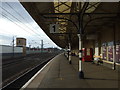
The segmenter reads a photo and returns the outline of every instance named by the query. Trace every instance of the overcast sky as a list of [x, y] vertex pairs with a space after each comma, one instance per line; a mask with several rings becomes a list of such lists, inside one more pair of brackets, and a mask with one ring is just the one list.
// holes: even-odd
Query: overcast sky
[[0, 44], [5, 45], [10, 45], [12, 44], [13, 36], [16, 38], [17, 37], [22, 37], [27, 39], [27, 45], [28, 47], [30, 43], [31, 46], [33, 46], [37, 47], [38, 45], [40, 48], [41, 40], [43, 40], [45, 45], [43, 46], [46, 47], [56, 47], [56, 43], [55, 45], [44, 32], [32, 18], [23, 7], [19, 2], [3, 2], [1, 3], [0, 4]]

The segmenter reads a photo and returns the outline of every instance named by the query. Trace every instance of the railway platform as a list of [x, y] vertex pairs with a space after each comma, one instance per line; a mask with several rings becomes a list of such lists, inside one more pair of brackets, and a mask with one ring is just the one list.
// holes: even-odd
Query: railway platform
[[72, 56], [72, 64], [69, 64], [69, 62], [65, 56], [63, 55], [65, 54], [60, 54], [55, 57], [37, 73], [20, 89], [23, 90], [28, 90], [30, 88], [38, 89], [39, 88], [120, 88], [118, 85], [120, 80], [119, 79], [118, 75], [119, 73], [118, 71], [110, 69], [106, 67], [100, 65], [92, 64], [92, 62], [82, 62], [83, 67], [83, 71], [85, 75], [83, 80], [78, 77], [78, 57], [74, 56]]

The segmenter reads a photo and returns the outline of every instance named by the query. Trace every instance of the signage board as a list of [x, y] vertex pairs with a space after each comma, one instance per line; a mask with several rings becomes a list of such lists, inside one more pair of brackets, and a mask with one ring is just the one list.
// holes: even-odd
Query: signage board
[[57, 24], [50, 24], [50, 33], [59, 33], [59, 25]]

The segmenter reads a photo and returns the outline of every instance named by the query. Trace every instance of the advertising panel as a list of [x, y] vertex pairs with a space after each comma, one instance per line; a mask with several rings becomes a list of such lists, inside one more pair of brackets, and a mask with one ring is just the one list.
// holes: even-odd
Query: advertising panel
[[113, 61], [113, 42], [108, 42], [108, 61], [114, 62]]
[[103, 43], [102, 46], [102, 58], [103, 60], [107, 60], [107, 47], [106, 43]]
[[116, 45], [116, 62], [120, 63], [120, 45]]
[[113, 59], [113, 46], [108, 46], [108, 61], [111, 61], [112, 63]]

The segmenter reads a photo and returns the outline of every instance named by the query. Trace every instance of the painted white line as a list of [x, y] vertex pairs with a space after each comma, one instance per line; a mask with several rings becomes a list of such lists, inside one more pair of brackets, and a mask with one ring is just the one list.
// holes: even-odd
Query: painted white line
[[37, 72], [26, 84], [22, 86], [23, 87], [19, 90], [24, 90], [32, 81], [44, 68], [51, 62], [52, 62], [54, 58], [53, 59], [49, 61], [46, 65]]

